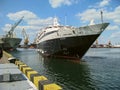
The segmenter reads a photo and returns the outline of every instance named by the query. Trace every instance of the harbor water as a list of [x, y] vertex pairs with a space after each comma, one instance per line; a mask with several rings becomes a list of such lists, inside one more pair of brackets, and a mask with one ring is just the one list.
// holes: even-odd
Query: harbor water
[[21, 60], [29, 66], [40, 73], [40, 74], [45, 76], [51, 81], [56, 83], [62, 87], [63, 87], [63, 90], [120, 90], [120, 48], [92, 48], [88, 50], [88, 51], [81, 61], [77, 62], [63, 59], [44, 58], [34, 49], [17, 49], [17, 51], [11, 52], [10, 53], [17, 58]]

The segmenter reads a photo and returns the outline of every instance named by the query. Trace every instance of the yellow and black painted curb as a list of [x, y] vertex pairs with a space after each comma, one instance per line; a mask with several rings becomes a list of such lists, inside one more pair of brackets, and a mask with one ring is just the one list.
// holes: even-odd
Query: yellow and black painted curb
[[14, 57], [13, 56], [5, 51], [3, 51], [3, 54], [8, 58]]
[[[15, 66], [16, 64], [20, 70], [26, 75], [29, 80], [33, 82], [33, 83], [38, 89], [39, 90], [62, 90], [62, 87], [58, 85], [57, 84], [50, 81], [44, 76], [39, 74], [39, 73], [31, 68], [21, 61], [17, 59], [14, 61]], [[9, 59], [10, 58], [13, 56], [11, 55], [6, 52], [5, 51], [6, 55], [8, 55]]]

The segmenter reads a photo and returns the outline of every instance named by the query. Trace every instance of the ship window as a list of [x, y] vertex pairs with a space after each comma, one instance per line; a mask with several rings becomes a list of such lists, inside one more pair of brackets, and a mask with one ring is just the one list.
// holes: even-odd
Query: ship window
[[73, 30], [74, 35], [75, 33], [75, 31]]
[[62, 34], [65, 35], [72, 35], [72, 33], [67, 33], [69, 34]]
[[56, 31], [52, 31], [44, 34], [47, 35], [51, 34], [55, 32], [58, 32]]
[[41, 39], [46, 36], [55, 32], [58, 32], [56, 31], [53, 31], [46, 33], [39, 39]]

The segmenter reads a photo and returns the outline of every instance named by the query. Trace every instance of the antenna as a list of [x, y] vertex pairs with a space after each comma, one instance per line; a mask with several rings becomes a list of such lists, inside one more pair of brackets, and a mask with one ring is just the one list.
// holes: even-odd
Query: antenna
[[59, 26], [58, 19], [56, 16], [54, 19], [53, 25], [55, 26]]
[[103, 12], [101, 10], [101, 21], [103, 24]]

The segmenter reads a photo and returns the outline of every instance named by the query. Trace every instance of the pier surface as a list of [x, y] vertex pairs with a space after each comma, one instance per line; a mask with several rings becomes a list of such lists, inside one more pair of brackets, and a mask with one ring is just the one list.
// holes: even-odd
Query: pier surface
[[21, 61], [15, 58], [10, 54], [4, 51], [3, 52], [3, 56], [0, 60], [0, 90], [18, 90], [19, 87], [19, 90], [62, 90], [62, 88], [58, 85], [48, 80], [45, 76], [41, 75], [36, 71], [35, 71], [31, 68]]
[[0, 64], [2, 64], [9, 63], [8, 58], [10, 57], [8, 57], [4, 54], [4, 50], [3, 52], [3, 56], [0, 60]]
[[0, 90], [19, 90], [17, 89], [22, 90], [37, 90], [37, 89], [33, 83], [29, 81], [27, 77], [21, 72], [15, 64], [11, 63], [10, 63], [8, 59], [10, 58], [10, 57], [9, 53], [7, 56], [7, 53], [3, 51], [3, 56], [0, 60]]

